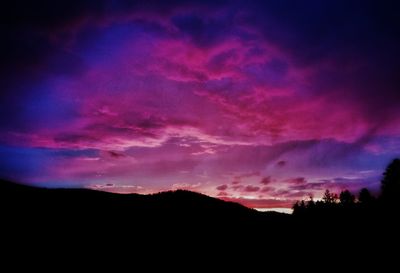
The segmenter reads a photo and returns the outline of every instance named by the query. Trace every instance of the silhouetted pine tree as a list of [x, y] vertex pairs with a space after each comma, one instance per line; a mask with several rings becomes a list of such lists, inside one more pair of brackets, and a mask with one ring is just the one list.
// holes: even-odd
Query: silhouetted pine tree
[[362, 188], [359, 193], [359, 197], [358, 198], [359, 204], [363, 206], [364, 207], [368, 207], [372, 206], [375, 200], [373, 196], [371, 195], [370, 191], [366, 188]]
[[399, 205], [397, 201], [400, 195], [400, 159], [394, 159], [388, 166], [383, 174], [383, 178], [381, 182], [381, 199], [385, 205], [394, 206], [398, 207]]
[[349, 190], [345, 190], [341, 192], [339, 197], [341, 205], [346, 206], [350, 206], [354, 205], [355, 197]]

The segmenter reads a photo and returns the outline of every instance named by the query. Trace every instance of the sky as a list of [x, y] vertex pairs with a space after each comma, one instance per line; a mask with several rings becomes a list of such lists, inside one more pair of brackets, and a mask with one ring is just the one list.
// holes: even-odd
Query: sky
[[320, 198], [326, 188], [336, 193], [346, 188], [356, 193], [362, 186], [377, 192], [383, 170], [390, 160], [400, 155], [400, 4], [396, 1], [306, 1], [219, 1], [105, 1], [26, 1], [16, 0], [1, 9], [0, 80], [0, 177], [35, 186], [88, 188], [120, 193], [151, 193], [173, 189], [186, 189], [237, 202], [256, 208], [289, 208], [296, 200], [310, 197]]

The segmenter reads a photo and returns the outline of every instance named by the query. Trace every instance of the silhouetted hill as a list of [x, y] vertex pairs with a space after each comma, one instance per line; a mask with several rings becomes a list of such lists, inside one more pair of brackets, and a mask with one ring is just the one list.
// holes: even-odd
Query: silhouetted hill
[[118, 194], [87, 189], [53, 189], [33, 187], [2, 180], [0, 182], [0, 195], [2, 207], [6, 206], [11, 209], [30, 210], [33, 208], [40, 208], [45, 211], [56, 208], [66, 210], [81, 209], [93, 209], [96, 214], [96, 209], [120, 209], [124, 210], [128, 209], [136, 212], [142, 210], [148, 212], [153, 211], [153, 213], [160, 211], [179, 214], [189, 211], [208, 214], [223, 213], [242, 215], [250, 215], [258, 213], [252, 209], [243, 206], [237, 203], [229, 202], [207, 196], [202, 194], [184, 190], [169, 191], [146, 195], [134, 194]]
[[206, 230], [215, 230], [227, 228], [234, 229], [267, 226], [271, 228], [290, 220], [290, 215], [275, 213], [262, 213], [233, 202], [228, 202], [197, 193], [183, 190], [171, 191], [148, 195], [132, 194], [117, 194], [86, 189], [51, 189], [31, 187], [2, 180], [0, 184], [0, 205], [3, 219], [10, 223], [19, 223], [19, 226], [38, 226], [50, 224], [57, 226], [63, 229], [67, 226], [89, 226], [95, 228], [109, 228], [113, 230], [117, 227], [126, 230], [148, 230], [160, 226], [164, 229], [190, 229], [202, 227]]

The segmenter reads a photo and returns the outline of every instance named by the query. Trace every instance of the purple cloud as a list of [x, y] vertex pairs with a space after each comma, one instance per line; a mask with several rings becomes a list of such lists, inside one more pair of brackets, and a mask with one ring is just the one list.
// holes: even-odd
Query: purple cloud
[[284, 167], [287, 163], [287, 161], [283, 160], [278, 161], [276, 164], [278, 167]]

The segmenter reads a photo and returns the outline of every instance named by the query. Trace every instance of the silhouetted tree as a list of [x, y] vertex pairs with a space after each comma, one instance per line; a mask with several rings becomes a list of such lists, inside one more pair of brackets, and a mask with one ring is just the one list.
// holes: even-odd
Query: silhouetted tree
[[388, 166], [385, 171], [383, 175], [384, 176], [381, 182], [381, 198], [384, 202], [385, 203], [395, 203], [396, 201], [400, 196], [400, 159], [394, 159]]
[[309, 201], [307, 203], [307, 209], [314, 209], [315, 207], [315, 203], [313, 194], [310, 194], [309, 197]]
[[359, 193], [359, 195], [358, 199], [359, 203], [363, 205], [364, 206], [370, 206], [374, 202], [374, 198], [371, 194], [369, 190], [366, 188], [362, 188]]
[[304, 214], [305, 210], [306, 212], [307, 206], [304, 200], [301, 201], [298, 201], [294, 204], [292, 208], [293, 208], [293, 214], [296, 215]]
[[347, 221], [359, 221], [360, 225], [366, 221], [382, 220], [391, 220], [400, 208], [400, 179], [400, 159], [395, 159], [389, 164], [384, 173], [381, 186], [382, 192], [380, 198], [376, 200], [367, 188], [361, 189], [358, 195], [358, 202], [355, 202], [356, 198], [349, 190], [344, 190], [340, 192], [339, 196], [328, 189], [324, 192], [322, 199], [314, 202], [312, 195], [308, 201], [298, 201], [293, 207], [294, 211], [293, 214], [299, 214], [307, 220], [318, 219], [326, 220], [331, 219], [339, 220], [344, 223]]
[[293, 210], [293, 214], [295, 215], [299, 213], [299, 207], [300, 209], [299, 202], [300, 201], [296, 201], [292, 208]]
[[332, 204], [336, 203], [336, 201], [338, 198], [336, 194], [332, 193], [327, 189], [324, 194], [323, 198], [322, 198], [325, 204]]
[[345, 206], [349, 206], [353, 205], [355, 200], [355, 197], [350, 191], [346, 190], [341, 192], [339, 197], [340, 201], [341, 204]]

